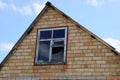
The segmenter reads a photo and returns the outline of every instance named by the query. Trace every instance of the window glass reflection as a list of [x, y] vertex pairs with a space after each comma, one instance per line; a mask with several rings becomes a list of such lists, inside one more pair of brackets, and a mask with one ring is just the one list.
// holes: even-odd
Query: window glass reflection
[[65, 29], [62, 29], [58, 30], [53, 30], [53, 38], [64, 38], [65, 36]]
[[50, 30], [48, 31], [40, 31], [40, 39], [50, 39], [51, 37], [52, 31]]
[[49, 57], [50, 47], [50, 41], [40, 41], [39, 44], [40, 45], [39, 48], [38, 61], [43, 62], [48, 62], [49, 61]]

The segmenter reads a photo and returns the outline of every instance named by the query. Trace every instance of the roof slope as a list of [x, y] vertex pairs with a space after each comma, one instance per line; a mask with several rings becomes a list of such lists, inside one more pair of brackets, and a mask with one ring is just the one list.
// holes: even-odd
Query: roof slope
[[49, 2], [47, 2], [46, 5], [40, 13], [35, 19], [32, 23], [24, 33], [14, 46], [9, 53], [1, 63], [0, 66], [0, 68], [4, 65], [6, 61], [12, 54], [13, 52], [14, 54], [14, 52], [17, 48], [17, 47], [22, 40], [23, 39], [27, 36], [26, 35], [30, 33], [34, 26], [37, 22], [42, 16], [49, 7], [52, 7], [53, 8], [65, 17], [69, 19], [75, 24], [78, 25], [76, 26], [84, 30], [90, 34], [91, 36], [92, 37], [96, 39], [108, 47], [117, 55], [119, 55], [119, 52], [115, 50], [117, 49], [114, 48], [110, 45], [94, 34], [80, 24], [78, 23], [70, 17], [61, 11]]

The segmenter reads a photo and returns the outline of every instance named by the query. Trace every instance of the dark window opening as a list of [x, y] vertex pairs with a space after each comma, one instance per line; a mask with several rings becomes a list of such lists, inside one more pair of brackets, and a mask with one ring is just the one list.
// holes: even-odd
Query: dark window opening
[[52, 62], [63, 62], [64, 54], [64, 47], [53, 47], [52, 50]]

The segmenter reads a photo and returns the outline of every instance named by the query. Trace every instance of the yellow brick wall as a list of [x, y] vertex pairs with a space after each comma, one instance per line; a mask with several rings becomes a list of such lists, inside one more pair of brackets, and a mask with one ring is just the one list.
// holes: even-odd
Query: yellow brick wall
[[[33, 29], [30, 34], [27, 35], [18, 46], [16, 51], [6, 62], [2, 68], [0, 72], [0, 80], [6, 80], [10, 79], [15, 80], [24, 79], [29, 80], [34, 79], [32, 80], [39, 79], [52, 79], [63, 78], [63, 79], [67, 78], [80, 79], [84, 79], [88, 80], [91, 79], [110, 80], [119, 80], [120, 78], [120, 67], [119, 60], [120, 62], [120, 57], [114, 53], [106, 46], [97, 40], [93, 38], [85, 31], [78, 27], [68, 19], [66, 18], [58, 12], [51, 8], [50, 7], [36, 24], [35, 24]], [[67, 53], [67, 61], [66, 65], [51, 65], [35, 66], [34, 64], [35, 52], [36, 48], [37, 30], [40, 28], [45, 28], [60, 27], [63, 26], [68, 26], [68, 30]]]

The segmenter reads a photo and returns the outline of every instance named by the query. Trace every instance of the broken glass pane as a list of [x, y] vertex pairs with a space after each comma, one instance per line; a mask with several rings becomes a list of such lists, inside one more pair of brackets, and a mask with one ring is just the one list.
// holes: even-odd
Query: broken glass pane
[[49, 57], [50, 47], [50, 41], [40, 41], [39, 44], [39, 48], [38, 57], [38, 61], [41, 62], [48, 62], [49, 61]]
[[51, 37], [52, 31], [50, 30], [46, 31], [40, 31], [40, 39], [50, 39]]
[[52, 62], [64, 62], [64, 47], [53, 47], [52, 50]]
[[58, 30], [53, 30], [53, 38], [64, 38], [65, 36], [65, 29], [62, 29]]

